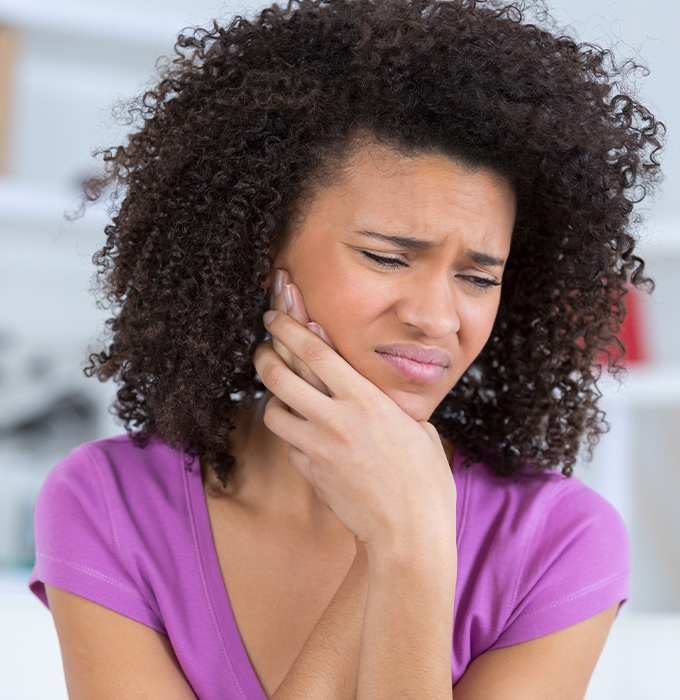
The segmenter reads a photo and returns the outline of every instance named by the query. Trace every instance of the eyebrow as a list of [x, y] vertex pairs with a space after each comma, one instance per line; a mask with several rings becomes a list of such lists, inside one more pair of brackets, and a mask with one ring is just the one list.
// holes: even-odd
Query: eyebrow
[[414, 238], [381, 234], [376, 232], [366, 230], [362, 230], [357, 233], [384, 242], [391, 243], [396, 246], [411, 249], [432, 249], [436, 245], [432, 242]]
[[[382, 234], [367, 230], [361, 230], [356, 233], [383, 242], [390, 243], [396, 246], [408, 249], [432, 249], [438, 246], [433, 242], [415, 238]], [[486, 253], [467, 249], [465, 253], [472, 261], [479, 265], [495, 267], [503, 267], [505, 264], [505, 260]]]
[[505, 265], [505, 260], [477, 251], [467, 250], [466, 255], [474, 262], [482, 266], [501, 267]]

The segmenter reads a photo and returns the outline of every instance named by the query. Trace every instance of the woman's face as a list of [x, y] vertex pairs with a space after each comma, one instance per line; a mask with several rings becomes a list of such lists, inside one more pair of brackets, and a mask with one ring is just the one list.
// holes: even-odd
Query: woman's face
[[426, 420], [480, 352], [490, 335], [499, 304], [502, 274], [509, 253], [515, 214], [515, 199], [510, 184], [491, 171], [469, 169], [444, 156], [430, 155], [407, 157], [385, 147], [379, 145], [358, 147], [339, 181], [318, 191], [301, 223], [276, 258], [275, 267], [288, 270], [303, 295], [310, 318], [324, 327], [343, 358], [417, 420]]

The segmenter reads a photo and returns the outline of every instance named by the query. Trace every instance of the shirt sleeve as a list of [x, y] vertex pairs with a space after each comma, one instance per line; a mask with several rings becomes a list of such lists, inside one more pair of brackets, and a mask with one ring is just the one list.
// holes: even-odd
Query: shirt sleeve
[[30, 590], [49, 608], [45, 590], [45, 584], [76, 594], [151, 627], [166, 635], [164, 625], [142, 594], [126, 567], [121, 545], [111, 515], [111, 500], [116, 498], [116, 493], [107, 493], [103, 487], [100, 471], [101, 466], [86, 447], [82, 446], [53, 468], [40, 490], [35, 509], [34, 522], [36, 549], [36, 563], [29, 582]]
[[568, 488], [562, 488], [530, 529], [515, 585], [509, 617], [503, 631], [491, 648], [495, 649], [530, 640], [573, 625], [625, 601], [628, 597], [629, 569], [629, 542], [623, 521], [614, 508], [600, 496], [575, 480]]

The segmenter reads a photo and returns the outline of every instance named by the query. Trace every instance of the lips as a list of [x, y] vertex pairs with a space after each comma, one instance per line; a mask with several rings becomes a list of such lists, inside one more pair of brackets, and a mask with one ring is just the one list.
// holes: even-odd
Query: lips
[[446, 369], [451, 363], [451, 356], [445, 351], [438, 348], [432, 348], [410, 344], [391, 344], [376, 348], [375, 352], [390, 366], [408, 379], [427, 383], [436, 381], [442, 377]]
[[449, 353], [439, 348], [432, 348], [411, 344], [389, 344], [376, 349], [377, 353], [399, 357], [421, 363], [436, 365], [443, 367], [448, 367], [451, 363], [451, 357]]

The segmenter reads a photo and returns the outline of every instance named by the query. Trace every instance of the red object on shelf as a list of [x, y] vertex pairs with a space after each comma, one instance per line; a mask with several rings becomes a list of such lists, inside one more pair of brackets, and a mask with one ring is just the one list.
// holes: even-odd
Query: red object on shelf
[[624, 364], [629, 365], [636, 364], [648, 360], [644, 336], [641, 310], [640, 293], [634, 288], [630, 288], [628, 293], [625, 298], [625, 305], [627, 310], [626, 317], [619, 333], [619, 337], [627, 350], [623, 359]]

